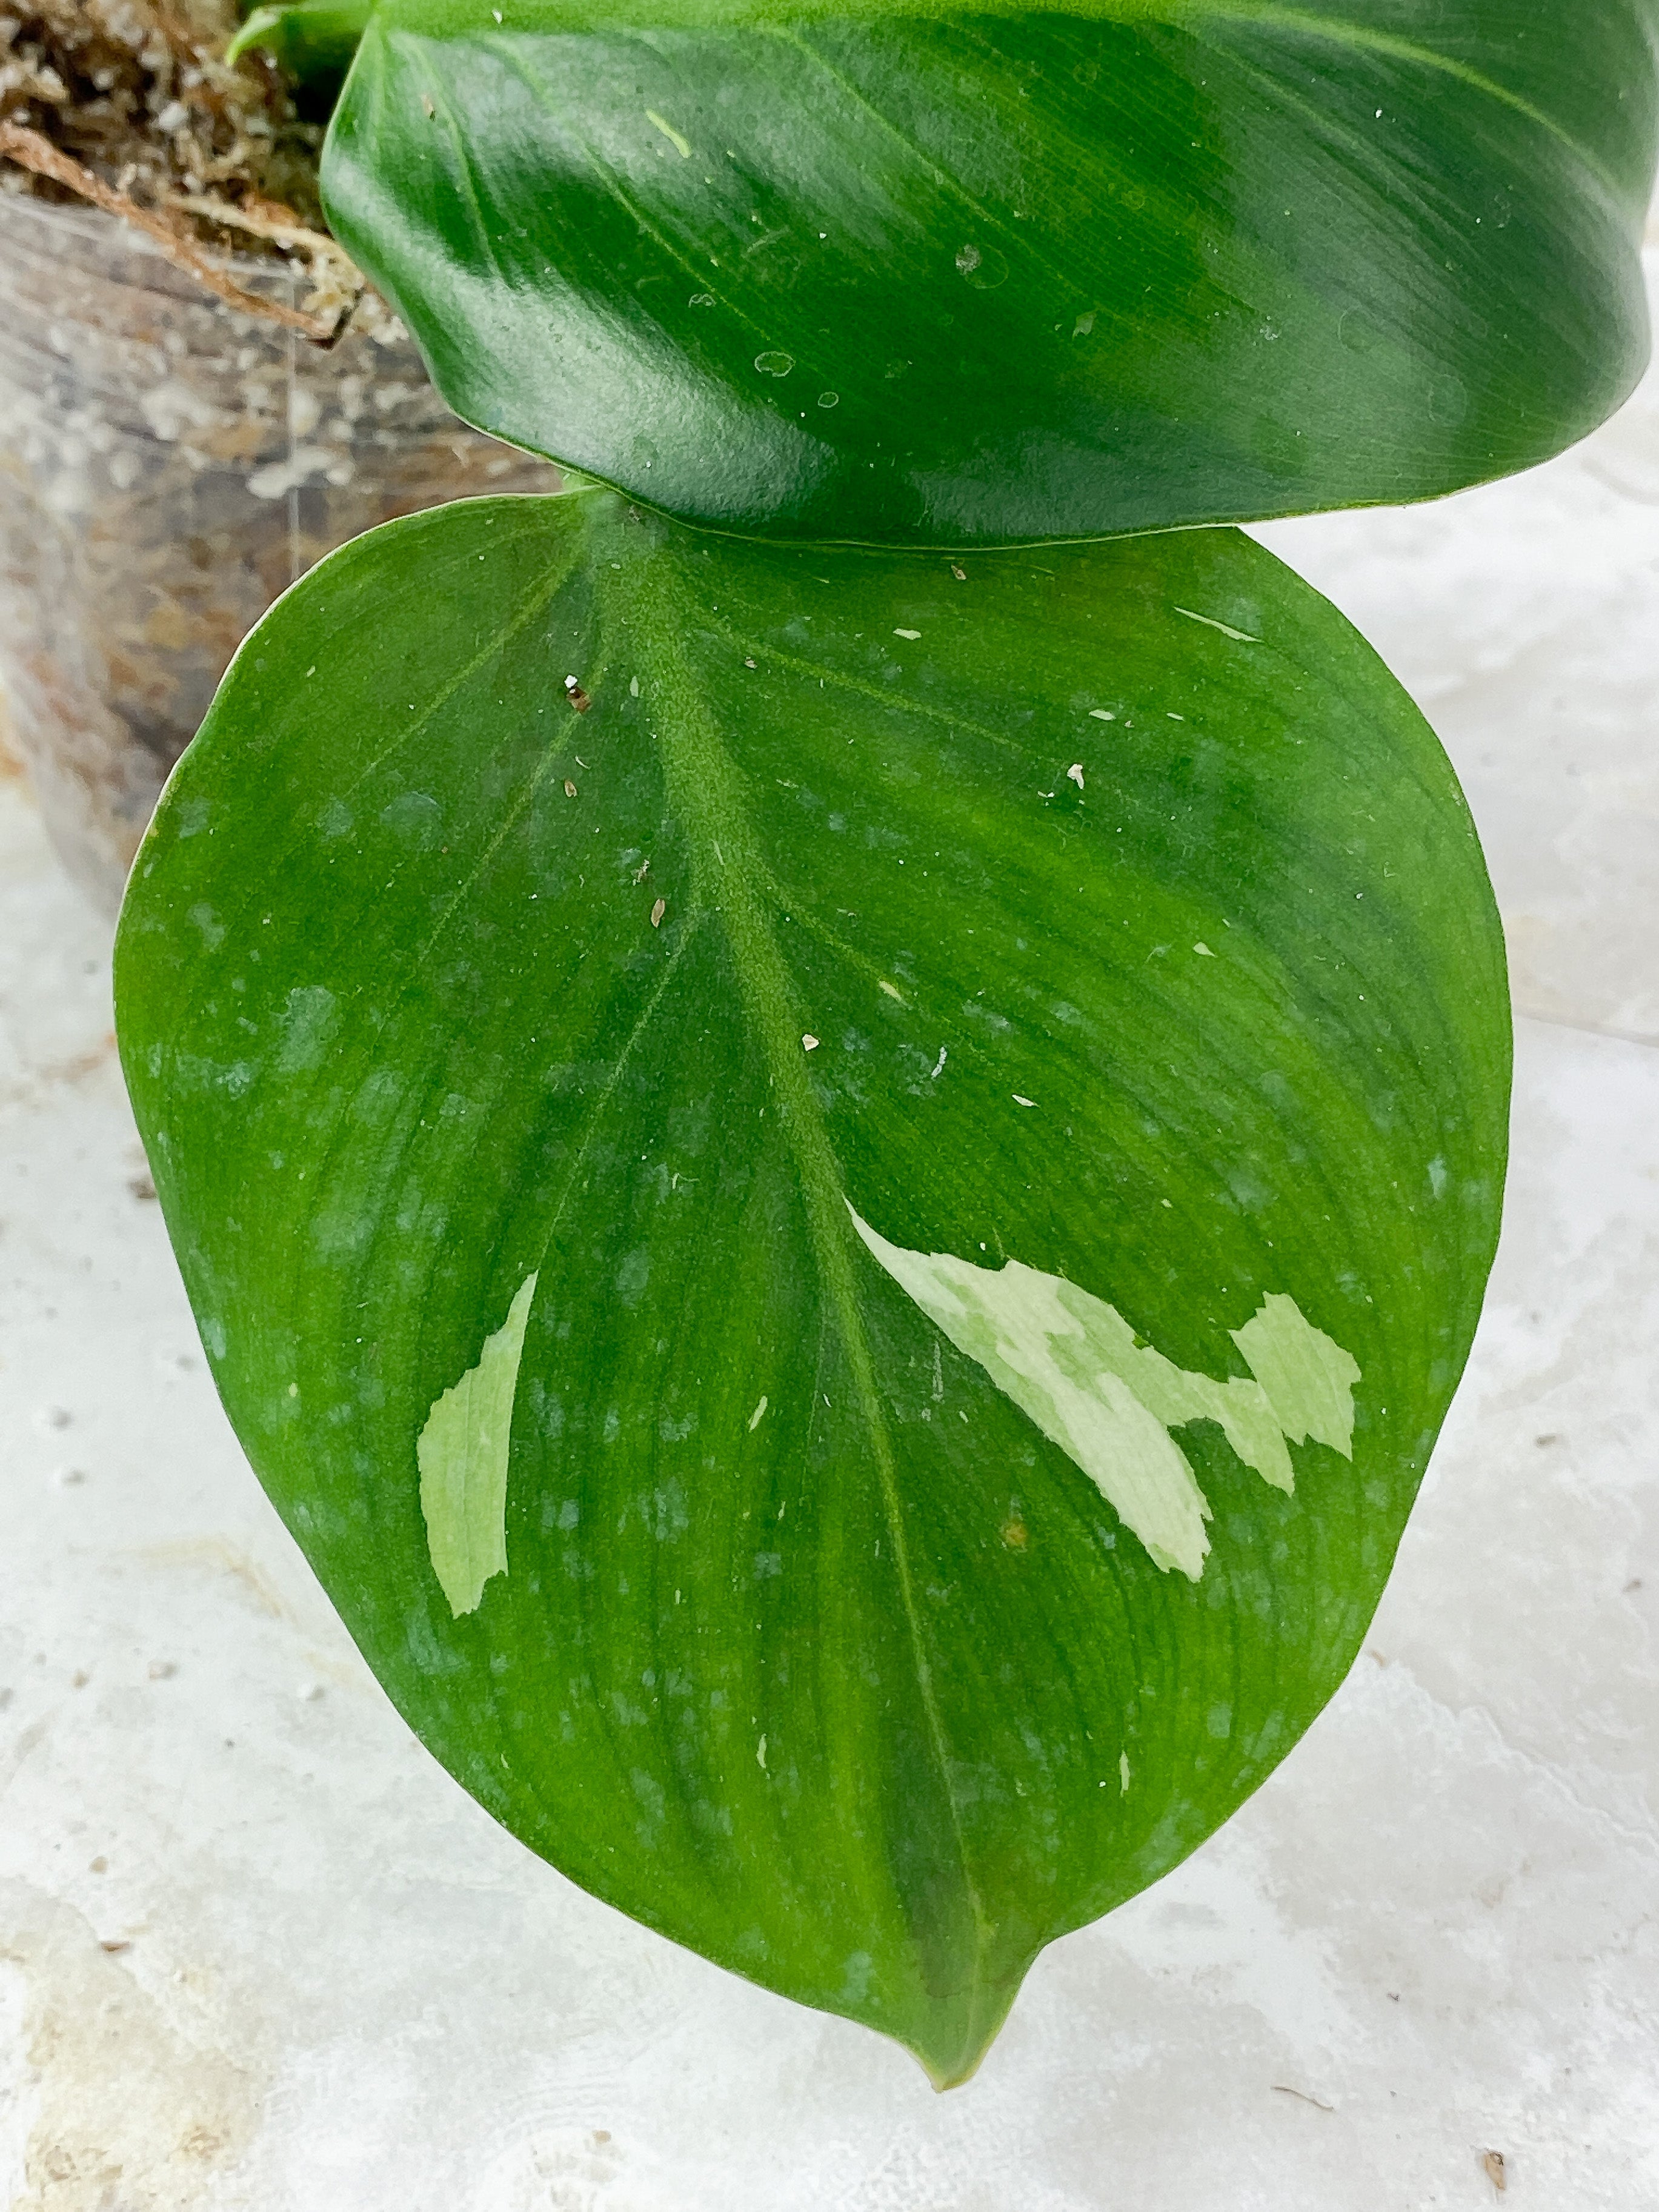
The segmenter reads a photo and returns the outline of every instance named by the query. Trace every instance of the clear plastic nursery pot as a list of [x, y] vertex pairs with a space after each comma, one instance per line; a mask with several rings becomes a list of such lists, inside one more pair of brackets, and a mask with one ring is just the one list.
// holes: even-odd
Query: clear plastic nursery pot
[[[0, 200], [0, 684], [52, 837], [70, 872], [112, 910], [165, 777], [196, 731], [238, 642], [270, 604], [329, 550], [388, 518], [472, 494], [553, 489], [552, 471], [459, 423], [437, 397], [410, 337], [370, 295], [331, 349], [222, 303], [127, 224], [100, 212], [10, 193]], [[240, 255], [226, 259], [240, 286], [300, 304], [307, 274], [284, 262]]]

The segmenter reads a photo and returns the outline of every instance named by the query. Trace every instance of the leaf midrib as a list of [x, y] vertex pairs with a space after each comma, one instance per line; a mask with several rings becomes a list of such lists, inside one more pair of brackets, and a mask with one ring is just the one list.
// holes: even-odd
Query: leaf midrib
[[750, 829], [743, 780], [723, 743], [682, 641], [707, 615], [674, 572], [673, 556], [647, 525], [634, 523], [615, 533], [624, 559], [620, 571], [596, 559], [595, 567], [647, 668], [646, 713], [663, 763], [669, 811], [684, 826], [690, 856], [694, 908], [716, 915], [726, 937], [743, 1000], [783, 1109], [781, 1119], [800, 1179], [813, 1252], [843, 1344], [878, 1471], [883, 1504], [927, 1730], [948, 1809], [976, 1941], [965, 2017], [964, 2054], [974, 2057], [993, 1930], [972, 1872], [945, 1729], [934, 1692], [910, 1563], [897, 1475], [860, 1306], [842, 1179], [807, 1074], [790, 979], [764, 901], [771, 875]]

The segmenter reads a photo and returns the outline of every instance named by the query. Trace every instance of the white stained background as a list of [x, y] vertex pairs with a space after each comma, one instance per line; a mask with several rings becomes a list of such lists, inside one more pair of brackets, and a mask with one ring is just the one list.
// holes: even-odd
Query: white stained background
[[0, 777], [0, 2203], [22, 2212], [1351, 2212], [1495, 2204], [1568, 2212], [1659, 2208], [1659, 381], [1585, 446], [1526, 477], [1429, 507], [1274, 525], [1259, 535], [1346, 610], [1421, 702], [1455, 761], [1482, 831], [1510, 940], [1519, 1046], [1514, 1162], [1504, 1243], [1476, 1351], [1364, 1653], [1325, 1717], [1231, 1826], [1149, 1894], [1046, 1954], [976, 2082], [941, 2100], [896, 2049], [745, 1986], [591, 1901], [498, 1830], [415, 1743], [370, 1678], [250, 1474], [218, 1407], [153, 1200], [112, 1054], [106, 930], [54, 869], [21, 781]]

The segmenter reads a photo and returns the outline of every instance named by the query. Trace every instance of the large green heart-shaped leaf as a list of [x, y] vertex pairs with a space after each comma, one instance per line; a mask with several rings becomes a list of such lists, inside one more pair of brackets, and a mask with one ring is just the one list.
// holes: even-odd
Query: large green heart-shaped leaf
[[1077, 536], [1428, 496], [1532, 464], [1589, 430], [1632, 386], [1648, 343], [1637, 250], [1653, 173], [1655, 0], [1107, 0], [1048, 11], [900, 0], [381, 0], [329, 139], [324, 190], [336, 227], [414, 327], [447, 400], [471, 422], [613, 483], [658, 509], [729, 530], [850, 542], [975, 544]]
[[1369, 1620], [1474, 1329], [1498, 1220], [1508, 1034], [1500, 938], [1476, 842], [1449, 767], [1414, 708], [1339, 616], [1263, 551], [1230, 532], [985, 557], [804, 551], [693, 537], [594, 491], [422, 514], [356, 541], [298, 584], [246, 643], [143, 848], [122, 922], [117, 969], [124, 1062], [214, 1373], [251, 1459], [385, 1686], [437, 1757], [511, 1829], [598, 1895], [769, 1987], [885, 2029], [947, 2081], [970, 2071], [1037, 1950], [1174, 1866], [1265, 1777], [1334, 1691]]

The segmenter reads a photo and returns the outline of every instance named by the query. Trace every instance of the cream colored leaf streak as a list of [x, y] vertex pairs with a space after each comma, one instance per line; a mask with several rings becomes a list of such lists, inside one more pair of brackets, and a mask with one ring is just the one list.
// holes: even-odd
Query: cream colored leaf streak
[[645, 112], [647, 119], [653, 126], [676, 149], [682, 158], [690, 159], [693, 150], [688, 139], [655, 110], [647, 109]]
[[456, 1618], [477, 1609], [488, 1579], [508, 1570], [505, 1542], [505, 1511], [512, 1415], [526, 1329], [538, 1276], [532, 1272], [520, 1285], [501, 1328], [485, 1340], [478, 1362], [435, 1401], [416, 1444], [421, 1501], [433, 1569]]
[[1279, 1426], [1293, 1443], [1310, 1436], [1351, 1459], [1354, 1387], [1361, 1373], [1353, 1359], [1323, 1333], [1309, 1326], [1290, 1297], [1269, 1294], [1255, 1317], [1231, 1335], [1268, 1400]]
[[1254, 1319], [1232, 1334], [1255, 1379], [1212, 1377], [1181, 1369], [1151, 1346], [1138, 1345], [1133, 1328], [1113, 1307], [1073, 1284], [1009, 1260], [1000, 1270], [980, 1267], [950, 1255], [910, 1252], [888, 1243], [848, 1206], [858, 1234], [874, 1257], [961, 1352], [981, 1364], [1002, 1390], [1091, 1479], [1161, 1570], [1176, 1568], [1196, 1581], [1209, 1548], [1207, 1502], [1170, 1431], [1198, 1419], [1217, 1422], [1237, 1456], [1275, 1488], [1291, 1493], [1295, 1479], [1285, 1442], [1316, 1438], [1351, 1458], [1353, 1389], [1361, 1371], [1346, 1352], [1305, 1321], [1291, 1297], [1271, 1294]]

